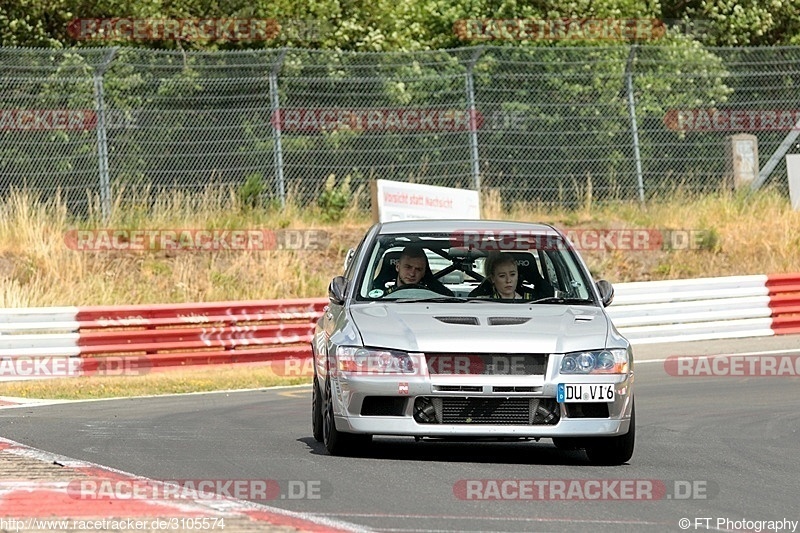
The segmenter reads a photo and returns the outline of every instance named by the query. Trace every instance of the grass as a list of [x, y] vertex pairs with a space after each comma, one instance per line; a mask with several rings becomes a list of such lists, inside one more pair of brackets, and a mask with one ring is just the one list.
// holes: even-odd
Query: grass
[[[111, 220], [100, 224], [98, 215], [82, 221], [72, 218], [59, 198], [43, 200], [22, 192], [10, 192], [0, 204], [0, 306], [8, 308], [18, 307], [134, 304], [315, 297], [325, 296], [329, 280], [340, 272], [346, 250], [356, 245], [371, 223], [369, 213], [357, 210], [358, 200], [333, 217], [315, 205], [300, 205], [290, 201], [284, 209], [254, 208], [242, 202], [234, 191], [226, 195], [212, 190], [198, 196], [179, 192], [161, 198], [151, 207], [118, 198]], [[642, 251], [606, 250], [582, 252], [594, 276], [618, 282], [737, 275], [800, 272], [800, 212], [792, 211], [788, 199], [775, 191], [765, 190], [751, 196], [729, 192], [697, 197], [678, 194], [642, 205], [637, 202], [606, 204], [588, 201], [581, 209], [569, 210], [522, 202], [509, 205], [490, 192], [484, 196], [482, 206], [483, 218], [549, 222], [561, 228], [639, 228], [701, 231], [705, 238], [695, 250], [658, 249]], [[196, 252], [179, 251], [115, 252], [88, 252], [69, 249], [64, 236], [71, 230], [93, 228], [160, 229], [218, 228], [305, 229], [323, 230], [331, 237], [325, 249], [313, 251], [293, 250]], [[0, 395], [39, 397], [102, 397], [237, 388], [254, 388], [288, 383], [285, 379], [248, 367], [184, 370], [142, 377], [108, 378], [79, 378], [34, 382], [0, 383]]]
[[94, 399], [226, 390], [250, 389], [310, 383], [310, 378], [278, 376], [269, 366], [249, 364], [240, 365], [188, 368], [168, 370], [141, 376], [94, 376], [0, 383], [0, 396], [26, 398], [49, 399]]
[[[17, 307], [219, 301], [323, 296], [332, 277], [340, 272], [346, 249], [356, 245], [371, 222], [368, 214], [351, 208], [341, 222], [321, 222], [323, 215], [316, 206], [299, 206], [290, 202], [286, 209], [252, 209], [241, 204], [236, 195], [205, 194], [197, 197], [181, 192], [162, 199], [153, 208], [118, 207], [108, 222], [73, 220], [58, 198], [42, 201], [23, 193], [11, 193], [0, 204], [0, 306]], [[800, 213], [792, 211], [788, 199], [770, 190], [749, 197], [730, 193], [697, 197], [678, 197], [649, 202], [645, 207], [637, 203], [596, 204], [573, 211], [520, 203], [508, 206], [489, 193], [483, 200], [483, 218], [550, 222], [562, 228], [641, 228], [702, 231], [710, 237], [698, 250], [588, 251], [583, 254], [593, 274], [616, 282], [800, 271]], [[69, 230], [89, 228], [162, 229], [220, 228], [307, 229], [326, 231], [331, 240], [324, 250], [219, 251], [86, 252], [70, 249], [64, 239]]]
[[[639, 251], [619, 250], [589, 251], [582, 254], [594, 276], [604, 278], [616, 283], [624, 282], [756, 274], [800, 273], [800, 213], [792, 210], [788, 198], [772, 190], [765, 190], [753, 195], [726, 191], [715, 195], [695, 196], [677, 194], [673, 197], [651, 201], [645, 205], [637, 203], [594, 204], [590, 207], [576, 210], [552, 209], [546, 207], [517, 205], [510, 210], [502, 208], [495, 199], [488, 207], [484, 201], [484, 214], [487, 209], [499, 218], [542, 221], [551, 223], [563, 229], [578, 228], [643, 228], [675, 233], [692, 232], [703, 238], [694, 249], [666, 249]], [[493, 218], [485, 213], [484, 218]]]
[[[234, 193], [227, 197], [210, 193], [197, 197], [179, 192], [160, 201], [148, 210], [136, 207], [116, 208], [111, 219], [102, 223], [95, 218], [77, 221], [68, 215], [66, 207], [56, 198], [43, 201], [24, 193], [11, 193], [0, 205], [0, 306], [5, 307], [27, 307], [73, 305], [101, 305], [284, 298], [291, 297], [317, 297], [323, 294], [331, 277], [336, 273], [346, 250], [370, 222], [366, 215], [350, 217], [346, 223], [321, 225], [319, 212], [290, 204], [285, 210], [255, 209], [244, 206]], [[83, 229], [265, 229], [272, 230], [305, 229], [326, 231], [331, 239], [328, 247], [317, 251], [287, 250], [205, 252], [201, 251], [77, 251], [68, 247], [66, 237], [70, 231]]]

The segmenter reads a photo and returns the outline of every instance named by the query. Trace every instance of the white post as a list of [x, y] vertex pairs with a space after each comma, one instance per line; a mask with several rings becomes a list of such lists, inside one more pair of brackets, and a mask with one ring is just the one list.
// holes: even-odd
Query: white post
[[800, 211], [800, 154], [788, 154], [786, 157], [787, 174], [789, 186], [791, 204], [794, 211]]

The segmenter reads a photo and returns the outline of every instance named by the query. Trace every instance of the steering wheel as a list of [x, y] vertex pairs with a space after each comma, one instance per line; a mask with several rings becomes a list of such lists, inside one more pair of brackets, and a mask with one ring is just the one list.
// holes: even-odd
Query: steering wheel
[[453, 296], [452, 292], [448, 293], [446, 288], [444, 288], [444, 291], [438, 289], [434, 287], [431, 287], [421, 283], [415, 284], [408, 284], [395, 288], [392, 292], [387, 295], [396, 293], [401, 290], [409, 289], [413, 290], [414, 289], [424, 291], [442, 296]]

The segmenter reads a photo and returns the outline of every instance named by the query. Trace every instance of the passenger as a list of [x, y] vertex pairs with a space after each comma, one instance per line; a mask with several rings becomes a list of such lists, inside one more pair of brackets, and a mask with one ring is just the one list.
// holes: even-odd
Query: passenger
[[533, 296], [527, 293], [521, 294], [517, 292], [519, 276], [517, 264], [513, 256], [499, 252], [492, 252], [487, 258], [485, 262], [484, 269], [487, 278], [491, 282], [492, 288], [492, 292], [489, 297], [495, 299], [529, 299]]

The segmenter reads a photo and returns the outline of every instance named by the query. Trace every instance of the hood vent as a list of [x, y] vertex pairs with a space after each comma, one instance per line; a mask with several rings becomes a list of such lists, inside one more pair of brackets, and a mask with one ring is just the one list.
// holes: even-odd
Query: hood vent
[[528, 317], [490, 317], [488, 320], [488, 324], [492, 326], [499, 325], [518, 325], [523, 324], [529, 321], [531, 319]]
[[479, 325], [478, 317], [462, 316], [437, 316], [436, 319], [444, 323], [450, 324], [469, 325]]

